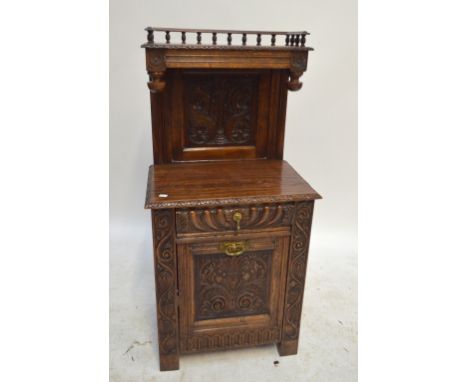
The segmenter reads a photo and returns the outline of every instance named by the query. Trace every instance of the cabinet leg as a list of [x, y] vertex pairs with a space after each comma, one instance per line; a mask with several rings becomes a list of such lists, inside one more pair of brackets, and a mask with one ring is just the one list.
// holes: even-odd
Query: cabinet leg
[[167, 355], [163, 355], [161, 354], [159, 358], [160, 362], [160, 371], [164, 371], [177, 370], [179, 369], [179, 354]]
[[296, 203], [295, 217], [293, 222], [291, 238], [291, 243], [288, 262], [288, 270], [286, 287], [285, 304], [283, 318], [281, 342], [277, 344], [279, 354], [282, 356], [297, 354], [304, 289], [308, 254], [308, 250], [314, 203], [313, 201]]
[[160, 370], [162, 371], [179, 369], [179, 331], [177, 309], [176, 293], [177, 277], [176, 248], [174, 239], [175, 226], [174, 215], [174, 211], [170, 210], [152, 210], [153, 241], [154, 253], [154, 261], [156, 288], [156, 296], [157, 318], [160, 365]]
[[293, 355], [297, 354], [298, 350], [298, 340], [286, 341], [286, 340], [279, 343], [277, 343], [277, 349], [280, 356], [284, 356]]

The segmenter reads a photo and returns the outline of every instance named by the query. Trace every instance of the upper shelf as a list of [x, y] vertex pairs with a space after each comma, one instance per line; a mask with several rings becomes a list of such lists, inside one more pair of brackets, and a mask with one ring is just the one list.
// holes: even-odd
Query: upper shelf
[[[145, 48], [195, 49], [220, 49], [261, 50], [265, 49], [282, 50], [313, 50], [313, 48], [305, 46], [306, 40], [306, 36], [310, 34], [305, 31], [294, 31], [290, 32], [280, 31], [262, 31], [230, 30], [192, 29], [147, 27], [147, 42], [141, 46]], [[155, 41], [155, 37], [162, 37], [160, 42]], [[265, 39], [262, 46], [262, 38]], [[177, 37], [178, 41], [174, 41]], [[254, 36], [254, 38], [247, 38]]]

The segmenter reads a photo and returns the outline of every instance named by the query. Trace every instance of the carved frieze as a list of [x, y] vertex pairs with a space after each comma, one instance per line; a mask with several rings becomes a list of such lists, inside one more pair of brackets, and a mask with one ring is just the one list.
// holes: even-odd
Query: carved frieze
[[278, 204], [276, 205], [256, 205], [244, 207], [223, 207], [203, 209], [181, 209], [176, 211], [176, 223], [178, 233], [188, 233], [233, 230], [237, 230], [237, 223], [234, 218], [234, 214], [238, 212], [242, 215], [239, 224], [240, 230], [265, 228], [283, 226], [289, 226], [292, 221], [294, 208], [294, 204]]
[[265, 344], [279, 341], [280, 337], [280, 329], [277, 327], [268, 327], [268, 328], [246, 329], [227, 329], [221, 334], [199, 334], [187, 336], [186, 338], [182, 338], [181, 345], [181, 351], [186, 353], [191, 352], [214, 350], [219, 350], [223, 349]]

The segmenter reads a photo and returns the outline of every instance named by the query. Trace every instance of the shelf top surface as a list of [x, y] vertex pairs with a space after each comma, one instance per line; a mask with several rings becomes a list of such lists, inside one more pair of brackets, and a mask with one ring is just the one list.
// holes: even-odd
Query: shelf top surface
[[321, 199], [321, 197], [286, 161], [278, 160], [241, 160], [237, 161], [228, 161], [151, 165], [149, 170], [145, 208], [152, 209], [198, 207], [210, 207], [225, 205], [298, 201]]

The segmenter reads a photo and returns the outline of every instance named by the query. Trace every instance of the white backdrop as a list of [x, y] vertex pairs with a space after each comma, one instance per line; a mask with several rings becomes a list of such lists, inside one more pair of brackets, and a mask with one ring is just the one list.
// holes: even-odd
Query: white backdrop
[[[107, 142], [108, 46], [108, 11], [106, 1], [2, 2], [1, 44], [13, 59], [2, 61], [0, 96], [5, 106], [0, 114], [0, 167], [3, 174], [0, 253], [1, 297], [5, 306], [11, 306], [2, 317], [2, 362], [0, 381], [34, 380], [69, 381], [105, 380], [107, 368], [107, 278], [108, 164], [110, 159], [112, 201], [110, 359], [111, 381], [308, 381], [356, 381], [356, 261], [354, 220], [355, 138], [355, 2], [312, 1], [211, 3], [111, 2], [112, 153], [109, 159]], [[298, 356], [279, 358], [273, 347], [183, 357], [180, 371], [158, 372], [150, 235], [147, 214], [142, 210], [146, 165], [150, 159], [148, 99], [139, 44], [144, 38], [141, 29], [148, 23], [191, 27], [304, 28], [312, 32], [311, 42], [317, 49], [311, 56], [304, 89], [290, 98], [286, 153], [303, 174], [326, 198], [318, 203], [309, 262]], [[456, 0], [443, 2], [363, 0], [359, 1], [359, 155], [360, 381], [467, 380], [466, 355], [468, 311], [466, 301], [468, 186], [466, 171], [468, 60], [466, 46], [468, 2]], [[295, 113], [301, 101], [310, 104], [309, 124], [321, 140], [304, 153], [297, 137], [308, 133]], [[33, 92], [20, 81], [30, 69], [33, 56]], [[31, 95], [35, 102], [27, 102], [25, 95]]]
[[[343, 271], [343, 277], [351, 276], [350, 286], [355, 291], [357, 216], [357, 4], [355, 0], [259, 1], [136, 1], [113, 0], [111, 4], [110, 23], [110, 210], [111, 251], [110, 255], [111, 311], [111, 368], [119, 369], [122, 344], [142, 343], [142, 337], [154, 340], [154, 298], [152, 268], [150, 213], [143, 209], [148, 167], [152, 161], [152, 151], [149, 94], [146, 84], [144, 50], [139, 47], [146, 39], [145, 26], [201, 28], [274, 30], [306, 30], [310, 32], [307, 43], [316, 50], [309, 53], [308, 69], [301, 78], [304, 87], [298, 92], [289, 92], [284, 157], [324, 198], [316, 202], [312, 231], [311, 257], [324, 255], [324, 264], [330, 264], [325, 256], [332, 256], [338, 264], [351, 261], [352, 266]], [[143, 322], [140, 340], [126, 334], [135, 330], [135, 322]], [[351, 316], [355, 315], [355, 294], [350, 297]], [[157, 361], [150, 365], [157, 371]]]

